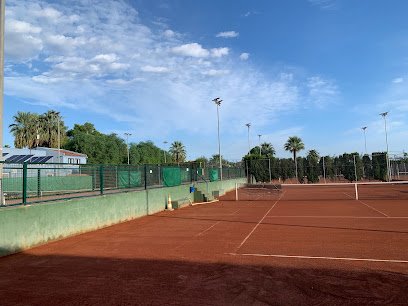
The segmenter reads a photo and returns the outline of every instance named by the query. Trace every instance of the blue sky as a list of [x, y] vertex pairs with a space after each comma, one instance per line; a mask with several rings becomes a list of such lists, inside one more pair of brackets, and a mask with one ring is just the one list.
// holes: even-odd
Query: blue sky
[[[5, 79], [4, 126], [8, 127], [17, 111], [45, 112], [50, 109], [60, 110], [69, 129], [76, 123], [92, 122], [103, 133], [114, 132], [121, 136], [126, 132], [133, 133], [129, 140], [135, 142], [151, 140], [163, 148], [163, 141], [183, 141], [190, 159], [203, 155], [208, 157], [218, 151], [216, 109], [211, 100], [218, 96], [223, 99], [220, 111], [222, 155], [229, 160], [240, 160], [248, 148], [246, 123], [251, 122], [250, 135], [251, 145], [257, 145], [259, 133], [262, 140], [272, 143], [280, 157], [291, 156], [282, 149], [287, 137], [296, 135], [303, 139], [306, 149], [301, 155], [314, 148], [321, 154], [341, 154], [345, 152], [364, 152], [364, 138], [361, 127], [366, 126], [367, 148], [369, 152], [385, 150], [384, 122], [379, 113], [389, 111], [387, 121], [390, 152], [407, 151], [408, 127], [408, 1], [351, 0], [231, 1], [145, 0], [123, 1], [64, 1], [8, 0], [6, 4]], [[12, 145], [13, 139], [5, 127], [4, 143]]]

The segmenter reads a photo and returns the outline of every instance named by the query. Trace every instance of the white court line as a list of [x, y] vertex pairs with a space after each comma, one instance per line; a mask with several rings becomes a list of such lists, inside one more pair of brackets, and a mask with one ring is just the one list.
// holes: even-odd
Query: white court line
[[383, 215], [383, 216], [390, 217], [390, 216], [376, 209], [360, 200], [355, 199], [355, 198], [350, 196], [349, 194], [345, 193], [343, 194], [345, 194], [351, 198], [356, 200], [366, 206], [379, 213]]
[[369, 216], [324, 216], [314, 215], [310, 216], [300, 215], [270, 215], [272, 216], [267, 216], [267, 218], [340, 218], [349, 219], [347, 218], [354, 219], [408, 219], [408, 216], [404, 217], [397, 217]]
[[262, 218], [254, 227], [252, 230], [245, 238], [241, 243], [236, 250], [237, 252], [247, 240], [261, 223], [266, 217], [269, 213], [276, 205], [283, 196], [285, 192], [283, 192], [279, 198], [275, 202], [272, 206], [266, 213]]
[[194, 236], [197, 236], [195, 237], [201, 236], [206, 232], [213, 228], [215, 226], [222, 221], [218, 221], [212, 225], [208, 228], [201, 232]]
[[398, 263], [408, 263], [408, 260], [383, 259], [363, 258], [356, 258], [340, 257], [336, 257], [314, 256], [292, 255], [270, 254], [247, 254], [229, 253], [225, 253], [226, 255], [239, 256], [243, 256], [264, 257], [285, 258], [304, 259], [313, 259], [330, 260], [351, 261], [356, 261], [377, 262]]

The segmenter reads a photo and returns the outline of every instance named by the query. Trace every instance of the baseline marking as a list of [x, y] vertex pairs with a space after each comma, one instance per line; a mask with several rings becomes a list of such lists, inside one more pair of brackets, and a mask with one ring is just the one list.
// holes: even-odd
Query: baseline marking
[[237, 251], [241, 248], [243, 244], [247, 241], [252, 234], [262, 222], [273, 208], [276, 206], [279, 201], [283, 196], [285, 192], [283, 192], [279, 198], [275, 202], [272, 206], [265, 214], [261, 219], [254, 227], [252, 230], [245, 238], [241, 243], [236, 250]]
[[359, 258], [337, 257], [314, 256], [312, 256], [292, 255], [270, 254], [247, 254], [229, 253], [225, 253], [226, 255], [239, 256], [243, 256], [264, 257], [285, 258], [304, 259], [330, 260], [351, 261], [355, 261], [376, 262], [399, 263], [408, 263], [408, 260], [383, 259], [363, 258]]

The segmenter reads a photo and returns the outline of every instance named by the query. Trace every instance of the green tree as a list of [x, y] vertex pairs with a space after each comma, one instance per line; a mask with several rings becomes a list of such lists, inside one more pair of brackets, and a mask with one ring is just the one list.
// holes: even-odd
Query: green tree
[[258, 157], [260, 152], [261, 152], [261, 156], [265, 158], [270, 158], [274, 156], [275, 154], [275, 150], [271, 143], [266, 143], [266, 142], [261, 144], [261, 147], [257, 146], [253, 147], [250, 151], [250, 154], [253, 155], [258, 155]]
[[75, 124], [73, 129], [67, 132], [68, 140], [64, 146], [65, 150], [66, 149], [85, 154], [88, 156], [88, 163], [93, 164], [122, 164], [127, 162], [127, 151], [125, 142], [114, 133], [108, 135], [98, 132], [90, 122], [83, 125]]
[[[162, 149], [158, 147], [151, 141], [146, 141], [144, 142], [140, 142], [136, 144], [134, 143], [130, 144], [130, 164], [159, 164], [164, 162], [164, 153]], [[167, 156], [166, 159], [167, 162]]]
[[198, 158], [194, 161], [199, 167], [204, 168], [209, 164], [209, 159], [204, 156], [202, 156]]
[[39, 126], [39, 118], [38, 114], [33, 113], [29, 112], [19, 112], [13, 117], [14, 123], [9, 125], [10, 131], [14, 137], [14, 146], [17, 148], [22, 148], [26, 147], [30, 149], [36, 147], [37, 141], [37, 133]]
[[179, 164], [180, 162], [184, 162], [186, 158], [186, 151], [184, 145], [179, 141], [174, 141], [171, 146], [169, 151], [172, 157], [173, 161]]
[[319, 157], [320, 159], [318, 152], [315, 150], [310, 150], [306, 158], [306, 175], [309, 183], [310, 182], [315, 183], [319, 181]]
[[300, 138], [296, 136], [290, 136], [284, 146], [284, 148], [287, 152], [288, 151], [292, 152], [293, 156], [293, 159], [295, 163], [295, 173], [297, 180], [298, 178], [298, 165], [296, 156], [298, 152], [304, 149], [304, 144]]

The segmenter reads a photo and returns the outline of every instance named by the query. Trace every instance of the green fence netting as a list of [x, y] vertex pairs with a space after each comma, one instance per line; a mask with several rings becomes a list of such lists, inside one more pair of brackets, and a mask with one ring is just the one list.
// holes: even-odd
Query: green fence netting
[[163, 182], [164, 186], [168, 187], [177, 186], [181, 184], [181, 172], [180, 168], [170, 167], [163, 167], [162, 170]]
[[141, 171], [118, 171], [118, 187], [121, 188], [130, 188], [141, 187], [142, 185], [142, 175]]
[[210, 169], [209, 172], [209, 178], [211, 182], [216, 181], [218, 181], [219, 177], [218, 179], [218, 169]]

